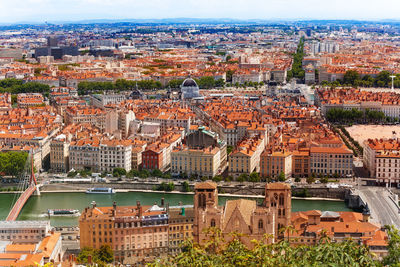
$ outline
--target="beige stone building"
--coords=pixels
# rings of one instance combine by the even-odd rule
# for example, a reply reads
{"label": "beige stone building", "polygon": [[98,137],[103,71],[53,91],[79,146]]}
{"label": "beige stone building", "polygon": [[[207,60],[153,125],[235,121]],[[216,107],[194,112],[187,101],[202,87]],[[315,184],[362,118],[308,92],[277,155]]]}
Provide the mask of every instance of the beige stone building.
{"label": "beige stone building", "polygon": [[66,136],[67,135],[61,134],[51,141],[50,146],[50,167],[53,172],[67,172],[69,169],[69,143]]}
{"label": "beige stone building", "polygon": [[345,177],[353,175],[353,152],[347,148],[343,145],[342,147],[310,147],[310,159],[311,163],[310,172],[319,175],[327,175],[331,176],[335,174],[339,175],[341,177]]}
{"label": "beige stone building", "polygon": [[88,123],[97,127],[102,130],[105,130],[106,122],[106,113],[103,109],[87,106],[71,106],[66,108],[65,113],[65,123],[67,124],[71,124]]}
{"label": "beige stone building", "polygon": [[69,168],[77,170],[86,169],[90,169],[93,171],[108,172],[112,172],[114,168],[123,168],[127,171],[131,171],[132,161],[132,144],[130,140],[105,140],[107,139],[102,140],[98,137],[92,137],[71,142],[69,152],[70,153],[69,160]]}
{"label": "beige stone building", "polygon": [[247,139],[242,140],[237,146],[235,150],[229,155],[229,174],[236,177],[243,173],[248,174],[255,172],[259,172],[260,164],[260,157],[265,148],[265,135],[258,135]]}
{"label": "beige stone building", "polygon": [[189,176],[194,174],[203,177],[212,177],[220,173],[225,169],[227,160],[226,159],[226,142],[219,140],[216,134],[206,130],[204,127],[199,127],[198,130],[191,133],[185,139],[185,145],[178,146],[173,149],[171,153],[171,171],[173,175],[178,175],[184,173],[188,174]]}
{"label": "beige stone building", "polygon": [[376,182],[382,185],[387,184],[398,185],[400,181],[400,140],[393,138],[391,139],[369,139],[364,142],[364,148],[363,157],[364,165],[367,169],[371,177],[376,178]]}

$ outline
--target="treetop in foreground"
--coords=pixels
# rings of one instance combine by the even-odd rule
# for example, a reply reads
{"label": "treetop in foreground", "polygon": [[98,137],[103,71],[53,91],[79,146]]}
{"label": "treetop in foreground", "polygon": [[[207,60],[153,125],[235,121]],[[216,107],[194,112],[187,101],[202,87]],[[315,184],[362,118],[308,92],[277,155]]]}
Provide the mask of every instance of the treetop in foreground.
{"label": "treetop in foreground", "polygon": [[322,237],[317,245],[306,245],[292,246],[285,240],[271,244],[267,244],[263,241],[252,241],[255,248],[249,249],[240,241],[242,235],[237,233],[232,233],[229,242],[226,243],[219,230],[215,229],[207,229],[211,232],[210,240],[203,245],[200,245],[189,240],[186,241],[183,247],[182,252],[174,257],[164,258],[156,261],[149,265],[154,267],[169,266],[256,266],[357,266],[382,266],[381,262],[376,259],[366,246],[357,243],[351,240],[347,240],[341,243],[333,243],[326,237]]}

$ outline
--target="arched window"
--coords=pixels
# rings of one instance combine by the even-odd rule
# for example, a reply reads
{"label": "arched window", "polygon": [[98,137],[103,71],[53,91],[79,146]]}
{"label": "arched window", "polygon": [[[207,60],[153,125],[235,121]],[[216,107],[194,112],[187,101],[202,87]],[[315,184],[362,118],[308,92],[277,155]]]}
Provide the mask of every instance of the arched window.
{"label": "arched window", "polygon": [[279,205],[282,206],[284,205],[284,196],[282,192],[279,196]]}
{"label": "arched window", "polygon": [[216,225],[215,219],[211,219],[210,227],[211,225],[211,227],[215,227]]}
{"label": "arched window", "polygon": [[281,217],[281,209],[278,209],[278,217]]}
{"label": "arched window", "polygon": [[271,204],[270,202],[271,207],[277,206],[276,205],[274,198],[271,197],[271,201],[270,199]]}
{"label": "arched window", "polygon": [[261,218],[258,222],[258,227],[259,229],[263,229],[264,228],[263,224],[263,220]]}

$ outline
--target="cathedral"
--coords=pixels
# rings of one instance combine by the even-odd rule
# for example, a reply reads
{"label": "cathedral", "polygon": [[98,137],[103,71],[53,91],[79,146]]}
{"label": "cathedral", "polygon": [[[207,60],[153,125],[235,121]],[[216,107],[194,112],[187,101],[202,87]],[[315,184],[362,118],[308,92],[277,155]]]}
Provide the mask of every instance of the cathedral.
{"label": "cathedral", "polygon": [[235,232],[243,234],[241,240],[246,246],[251,247],[251,240],[262,240],[266,234],[271,237],[266,241],[272,242],[283,237],[283,233],[278,230],[291,224],[291,190],[290,185],[283,183],[272,183],[266,184],[265,191],[265,197],[262,204],[259,205],[255,200],[242,199],[232,200],[227,200],[224,206],[218,206],[218,195],[217,186],[213,181],[195,184],[194,208],[195,218],[193,228],[194,241],[201,243],[207,240],[207,235],[203,230],[213,226],[219,228],[224,236],[225,240],[229,240],[230,233]]}

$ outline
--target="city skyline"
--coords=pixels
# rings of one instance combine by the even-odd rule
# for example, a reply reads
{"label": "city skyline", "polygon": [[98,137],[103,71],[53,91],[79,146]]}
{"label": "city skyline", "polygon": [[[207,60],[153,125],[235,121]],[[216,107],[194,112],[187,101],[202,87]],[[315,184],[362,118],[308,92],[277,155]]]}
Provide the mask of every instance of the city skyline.
{"label": "city skyline", "polygon": [[244,1],[240,0],[199,1],[187,0],[167,0],[163,1],[157,0],[142,1],[128,0],[84,0],[80,1],[74,0],[23,0],[11,1],[0,0],[0,23],[34,23],[57,22],[69,22],[93,20],[119,20],[142,19],[157,19],[186,18],[217,19],[224,18],[244,20],[258,19],[263,20],[299,20],[303,19],[322,20],[374,20],[397,19],[397,10],[400,10],[400,3],[395,0],[381,0],[378,7],[371,1],[354,0],[350,1],[341,0],[335,1],[328,9],[325,1],[307,0],[300,2],[293,0],[278,1],[274,0],[263,1],[257,0]]}

